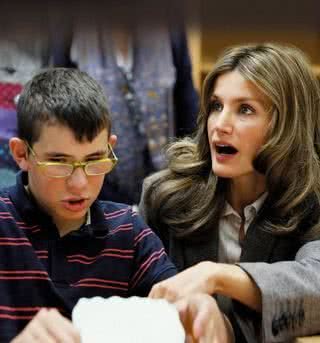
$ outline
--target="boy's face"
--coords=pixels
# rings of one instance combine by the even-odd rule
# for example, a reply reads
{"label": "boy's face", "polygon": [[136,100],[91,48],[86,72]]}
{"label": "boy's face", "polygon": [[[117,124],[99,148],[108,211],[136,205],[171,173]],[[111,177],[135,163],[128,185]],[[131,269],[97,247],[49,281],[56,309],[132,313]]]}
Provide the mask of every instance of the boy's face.
{"label": "boy's face", "polygon": [[80,226],[85,220],[88,209],[96,199],[99,193],[103,183],[104,175],[91,176],[87,176],[82,168],[76,168],[70,176],[63,178],[54,178],[46,176],[41,168],[37,165],[36,161],[48,161],[66,163],[78,161],[82,162],[95,160],[106,157],[108,138],[108,134],[107,129],[102,130],[91,142],[86,141],[82,142],[78,142],[75,138],[73,133],[68,127],[57,124],[55,125],[44,125],[39,139],[32,148],[36,154],[36,158],[29,152],[27,156],[26,164],[26,168],[28,172],[29,188],[39,205],[52,217],[60,232],[67,232]]}

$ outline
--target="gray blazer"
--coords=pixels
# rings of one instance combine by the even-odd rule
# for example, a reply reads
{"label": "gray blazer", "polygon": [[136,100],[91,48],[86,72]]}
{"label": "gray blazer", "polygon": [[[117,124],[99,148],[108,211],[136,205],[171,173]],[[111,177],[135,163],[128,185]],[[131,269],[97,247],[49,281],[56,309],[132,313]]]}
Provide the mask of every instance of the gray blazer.
{"label": "gray blazer", "polygon": [[[311,226],[311,221],[318,220],[320,209],[318,205],[306,204],[310,209],[308,214],[301,222],[296,232],[285,236],[276,236],[261,229],[263,221],[271,215],[267,199],[253,222],[248,228],[244,242],[241,257],[238,265],[247,272],[261,290],[262,298],[262,311],[261,315],[238,302],[218,296],[218,303],[229,316],[234,328],[236,336],[236,342],[290,342],[293,337],[315,334],[320,332],[320,239],[309,242],[305,242],[302,238],[304,234]],[[169,255],[180,271],[202,261],[218,261],[218,230],[213,229],[218,226],[218,222],[213,224],[211,231],[203,232],[201,235],[182,239],[177,238],[167,226],[155,230],[162,240]],[[148,210],[144,201],[144,192],[152,181],[152,177],[145,181],[139,210],[148,223]]]}

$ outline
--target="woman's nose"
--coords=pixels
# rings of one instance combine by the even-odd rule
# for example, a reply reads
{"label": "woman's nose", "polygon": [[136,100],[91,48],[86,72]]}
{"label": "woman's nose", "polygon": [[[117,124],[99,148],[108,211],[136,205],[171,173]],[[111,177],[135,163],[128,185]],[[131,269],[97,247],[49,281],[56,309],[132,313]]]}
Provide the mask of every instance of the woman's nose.
{"label": "woman's nose", "polygon": [[233,130],[233,114],[226,110],[221,112],[220,113],[215,119],[215,126],[216,130],[222,133],[229,134],[231,134]]}

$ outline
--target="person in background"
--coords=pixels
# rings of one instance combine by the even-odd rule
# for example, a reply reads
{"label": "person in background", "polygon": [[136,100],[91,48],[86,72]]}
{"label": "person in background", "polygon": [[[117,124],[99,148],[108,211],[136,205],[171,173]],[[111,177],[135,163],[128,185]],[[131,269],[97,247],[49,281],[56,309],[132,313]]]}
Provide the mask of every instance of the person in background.
{"label": "person in background", "polygon": [[8,11],[6,16],[1,18],[2,28],[0,34],[0,187],[10,186],[15,183],[15,175],[18,170],[18,167],[11,156],[9,146],[9,139],[16,134],[17,129],[16,116],[16,105],[18,97],[25,83],[42,68],[49,65],[49,40],[48,29],[41,19],[37,24],[26,23],[26,18],[21,18],[21,8],[18,14],[9,6]]}
{"label": "person in background", "polygon": [[222,54],[204,83],[201,110],[198,120],[198,128],[193,138],[185,138],[169,146],[167,153],[168,168],[153,175],[146,179],[140,209],[147,222],[161,238],[169,255],[181,273],[154,286],[150,294],[153,298],[164,297],[171,301],[195,292],[202,292],[216,296],[221,310],[227,314],[233,326],[236,342],[290,342],[295,336],[310,335],[320,332],[320,224],[319,220],[320,210],[320,95],[319,84],[304,54],[295,47],[267,43],[263,44],[231,47]]}
{"label": "person in background", "polygon": [[[111,114],[114,124],[114,133],[120,137],[115,151],[121,161],[117,168],[106,179],[99,198],[131,204],[137,204],[140,198],[143,179],[152,172],[162,169],[166,166],[163,151],[164,146],[175,137],[193,133],[195,126],[195,120],[198,109],[198,96],[193,85],[190,60],[185,32],[180,26],[170,29],[164,24],[152,25],[138,24],[133,20],[121,20],[117,17],[112,21],[86,20],[75,21],[72,26],[72,34],[56,35],[54,62],[55,66],[74,66],[86,72],[102,84],[110,106]],[[69,37],[64,43],[62,37]]]}
{"label": "person in background", "polygon": [[[18,122],[18,136],[10,138],[9,144],[11,152],[21,171],[17,176],[16,185],[0,190],[0,342],[80,342],[79,334],[70,321],[72,309],[80,298],[97,296],[108,297],[115,295],[126,297],[133,295],[147,296],[154,284],[176,274],[176,269],[168,258],[160,240],[131,207],[117,203],[97,200],[104,178],[116,166],[117,158],[113,151],[117,137],[111,133],[110,113],[101,87],[85,73],[75,69],[59,68],[44,71],[36,75],[25,86],[20,96],[17,107]],[[213,298],[199,294],[184,298],[177,306],[187,333],[195,337],[197,342],[210,342],[216,337],[230,343],[233,334],[227,318],[220,313]]]}

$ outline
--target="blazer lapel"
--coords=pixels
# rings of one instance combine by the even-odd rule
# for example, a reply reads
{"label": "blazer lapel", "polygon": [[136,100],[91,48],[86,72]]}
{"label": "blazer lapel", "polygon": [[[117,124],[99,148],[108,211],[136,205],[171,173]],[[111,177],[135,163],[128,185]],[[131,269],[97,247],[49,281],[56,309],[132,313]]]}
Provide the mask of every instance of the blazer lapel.
{"label": "blazer lapel", "polygon": [[211,226],[213,228],[204,233],[198,238],[190,239],[183,240],[183,252],[185,264],[184,268],[193,265],[202,261],[209,261],[218,262],[218,249],[219,237],[218,222]]}
{"label": "blazer lapel", "polygon": [[240,262],[254,262],[258,261],[261,262],[265,262],[269,261],[271,256],[276,239],[272,233],[267,231],[263,229],[264,217],[265,219],[268,206],[264,205],[263,207],[256,217],[250,225],[247,231],[245,238],[243,242],[242,251],[240,258]]}

